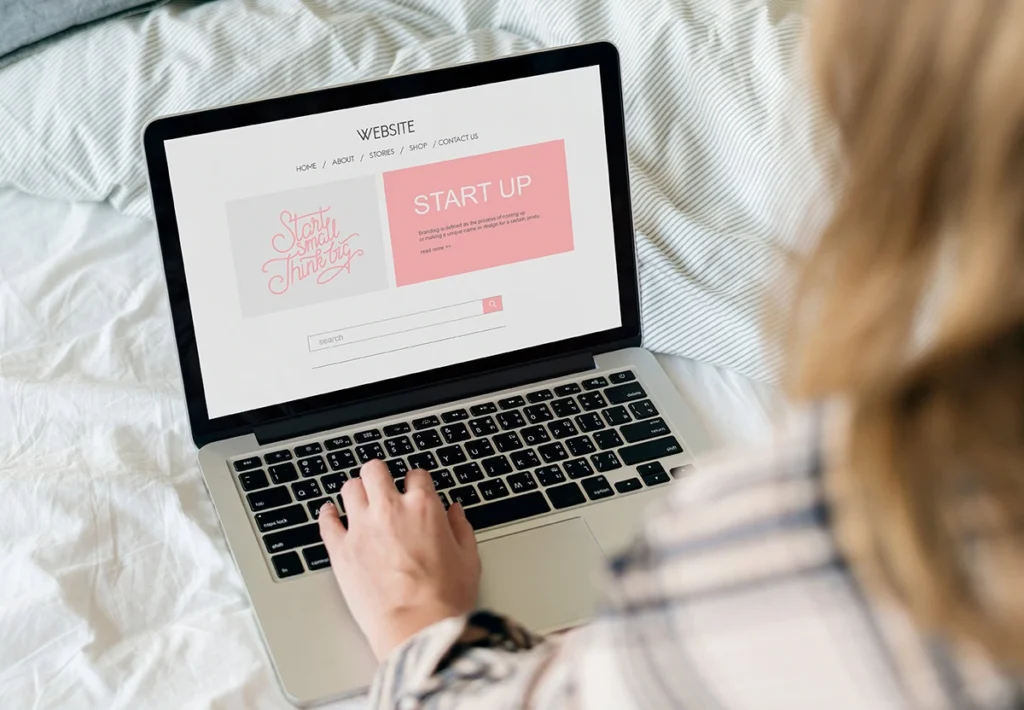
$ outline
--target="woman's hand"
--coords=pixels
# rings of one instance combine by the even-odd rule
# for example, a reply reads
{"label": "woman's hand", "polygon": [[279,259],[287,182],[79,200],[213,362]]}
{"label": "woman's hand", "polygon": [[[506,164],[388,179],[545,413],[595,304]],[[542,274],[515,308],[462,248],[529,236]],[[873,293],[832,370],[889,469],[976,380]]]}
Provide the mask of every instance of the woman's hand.
{"label": "woman's hand", "polygon": [[446,514],[428,473],[417,469],[406,475],[406,493],[399,493],[385,464],[375,459],[362,467],[361,477],[347,481],[340,492],[349,523],[348,531],[341,523],[337,509],[332,503],[325,504],[319,515],[320,529],[335,575],[351,611],[379,660],[383,660],[392,650],[419,631],[439,621],[471,611],[476,602],[480,579],[480,563],[473,531],[460,505],[454,504]]}

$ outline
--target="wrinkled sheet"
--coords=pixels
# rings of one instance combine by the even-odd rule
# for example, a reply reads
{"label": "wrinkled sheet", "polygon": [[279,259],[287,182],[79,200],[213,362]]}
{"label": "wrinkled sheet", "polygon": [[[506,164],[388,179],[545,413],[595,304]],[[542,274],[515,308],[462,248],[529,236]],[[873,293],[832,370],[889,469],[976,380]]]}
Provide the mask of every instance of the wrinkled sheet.
{"label": "wrinkled sheet", "polygon": [[[234,567],[203,483],[188,430],[155,229],[148,220],[125,216],[102,204],[66,204],[0,189],[0,700],[2,708],[175,708],[289,708],[272,675],[239,574]],[[680,390],[690,397],[717,442],[734,446],[763,440],[782,405],[775,388],[678,357],[661,358]],[[338,708],[362,707],[359,699],[333,705]]]}

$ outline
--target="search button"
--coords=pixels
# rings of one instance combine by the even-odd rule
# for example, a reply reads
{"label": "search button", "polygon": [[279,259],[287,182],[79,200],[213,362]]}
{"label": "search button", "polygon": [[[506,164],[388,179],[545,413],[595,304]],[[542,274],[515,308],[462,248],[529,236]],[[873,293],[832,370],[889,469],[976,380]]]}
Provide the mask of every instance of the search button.
{"label": "search button", "polygon": [[503,311],[502,296],[494,296],[483,299],[483,313],[485,314]]}

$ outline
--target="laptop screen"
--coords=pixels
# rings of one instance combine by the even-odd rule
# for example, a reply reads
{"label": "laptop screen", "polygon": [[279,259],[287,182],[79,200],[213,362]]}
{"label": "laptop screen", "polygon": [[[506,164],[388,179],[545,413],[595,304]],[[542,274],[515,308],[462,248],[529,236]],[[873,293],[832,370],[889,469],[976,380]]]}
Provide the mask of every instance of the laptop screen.
{"label": "laptop screen", "polygon": [[224,416],[621,327],[621,321],[599,67],[594,66],[167,140],[165,150],[209,418]]}

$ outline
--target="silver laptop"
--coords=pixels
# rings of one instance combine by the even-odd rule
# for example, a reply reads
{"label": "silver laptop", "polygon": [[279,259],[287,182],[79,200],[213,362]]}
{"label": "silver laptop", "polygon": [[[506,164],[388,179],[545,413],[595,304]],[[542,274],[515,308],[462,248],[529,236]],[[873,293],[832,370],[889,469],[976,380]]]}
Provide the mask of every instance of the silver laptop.
{"label": "silver laptop", "polygon": [[426,468],[435,482],[440,506],[460,502],[478,534],[483,565],[480,606],[509,614],[541,633],[585,622],[597,603],[596,571],[630,542],[646,507],[692,468],[692,455],[706,447],[708,437],[642,341],[618,54],[610,44],[592,43],[157,119],[145,128],[144,142],[190,423],[201,467],[285,695],[304,706],[364,691],[376,664],[339,592],[315,520],[318,510],[370,459],[384,459],[400,491],[409,469]]}

